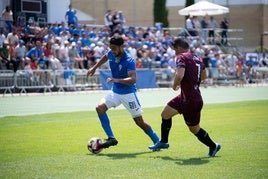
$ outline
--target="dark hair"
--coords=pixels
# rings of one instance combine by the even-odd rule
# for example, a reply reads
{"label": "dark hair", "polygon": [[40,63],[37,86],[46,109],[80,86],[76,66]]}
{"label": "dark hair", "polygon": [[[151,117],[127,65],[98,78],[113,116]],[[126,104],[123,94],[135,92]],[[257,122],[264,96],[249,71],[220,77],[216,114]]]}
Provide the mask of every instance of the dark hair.
{"label": "dark hair", "polygon": [[115,45],[120,46],[124,44],[124,39],[122,37],[118,36],[113,36],[112,38],[111,36],[110,43],[111,44]]}
{"label": "dark hair", "polygon": [[172,43],[173,48],[177,48],[178,46],[186,50],[189,49],[189,45],[187,41],[183,39],[179,38],[176,38]]}

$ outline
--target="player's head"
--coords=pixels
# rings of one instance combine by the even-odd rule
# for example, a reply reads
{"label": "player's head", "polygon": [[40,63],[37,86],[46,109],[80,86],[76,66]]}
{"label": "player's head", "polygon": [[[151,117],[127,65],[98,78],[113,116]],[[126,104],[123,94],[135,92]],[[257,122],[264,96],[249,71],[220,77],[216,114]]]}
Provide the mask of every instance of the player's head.
{"label": "player's head", "polygon": [[189,45],[187,41],[183,39],[179,38],[176,38],[172,43],[172,47],[175,51],[177,55],[178,54],[185,52],[189,50]]}
{"label": "player's head", "polygon": [[123,50],[124,39],[121,36],[117,34],[115,34],[115,35],[111,37],[109,42],[110,42],[109,46],[111,50],[115,56],[120,56],[122,54]]}

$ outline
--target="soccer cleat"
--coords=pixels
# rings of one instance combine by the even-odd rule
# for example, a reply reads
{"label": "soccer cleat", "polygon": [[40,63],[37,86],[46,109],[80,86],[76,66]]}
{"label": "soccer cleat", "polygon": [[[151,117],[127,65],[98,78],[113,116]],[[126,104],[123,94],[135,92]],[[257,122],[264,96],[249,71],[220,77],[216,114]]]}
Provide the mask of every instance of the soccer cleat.
{"label": "soccer cleat", "polygon": [[159,151],[161,149],[165,149],[169,148],[169,144],[167,143],[158,142],[154,144],[155,145],[149,146],[149,148],[150,150],[155,151]]}
{"label": "soccer cleat", "polygon": [[118,144],[118,141],[114,138],[109,137],[106,141],[107,142],[105,142],[100,146],[103,148],[109,148],[110,146],[114,146]]}
{"label": "soccer cleat", "polygon": [[221,145],[217,143],[216,142],[216,147],[213,149],[210,148],[209,151],[208,156],[211,157],[215,157],[216,153],[221,149]]}

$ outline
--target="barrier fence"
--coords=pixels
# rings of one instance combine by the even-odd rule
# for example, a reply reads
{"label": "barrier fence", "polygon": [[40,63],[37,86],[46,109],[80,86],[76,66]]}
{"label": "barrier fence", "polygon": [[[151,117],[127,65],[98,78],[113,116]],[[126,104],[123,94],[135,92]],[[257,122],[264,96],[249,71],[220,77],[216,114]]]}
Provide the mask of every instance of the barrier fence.
{"label": "barrier fence", "polygon": [[74,70],[68,69],[62,70],[54,70],[56,71],[48,70],[19,70],[15,73],[11,70],[0,70],[0,88],[3,92],[3,97],[8,91],[12,96],[14,89],[22,93],[26,93],[29,91],[39,91],[37,92],[43,91],[44,93],[48,92],[52,92],[52,90],[60,92],[61,91],[63,92],[71,90],[73,91],[80,90],[85,90],[86,88],[95,89],[101,89],[100,79],[98,73],[91,77],[86,77],[87,70],[83,70],[75,69]]}
{"label": "barrier fence", "polygon": [[[15,92],[23,93],[27,94],[29,92],[43,92],[43,93],[55,91],[60,92],[72,91],[87,90],[106,90],[110,89],[111,85],[106,83],[106,78],[111,75],[109,70],[101,70],[97,71],[93,76],[87,77],[87,69],[63,69],[61,70],[19,70],[15,73],[11,70],[0,70],[0,93],[3,93],[3,97],[7,93],[13,94]],[[152,88],[171,87],[173,82],[174,72],[164,68],[159,68],[155,69],[137,69],[137,89],[146,88]],[[220,76],[219,69],[215,68],[213,69],[209,69],[211,72],[211,81],[206,85],[229,85],[246,84],[247,82],[244,75],[243,78],[235,76]],[[252,69],[255,75],[251,77],[254,83],[268,83],[268,67],[259,67]]]}

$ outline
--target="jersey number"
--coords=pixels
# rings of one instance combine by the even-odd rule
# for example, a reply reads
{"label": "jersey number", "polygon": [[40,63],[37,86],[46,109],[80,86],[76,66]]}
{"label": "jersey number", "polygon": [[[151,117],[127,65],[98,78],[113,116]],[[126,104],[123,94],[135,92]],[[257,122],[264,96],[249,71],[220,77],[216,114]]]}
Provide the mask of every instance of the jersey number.
{"label": "jersey number", "polygon": [[201,71],[201,65],[200,64],[196,63],[197,69],[198,70],[197,77],[198,81],[200,81]]}

